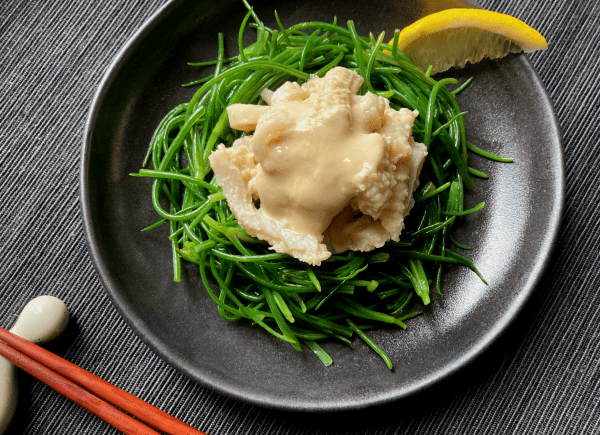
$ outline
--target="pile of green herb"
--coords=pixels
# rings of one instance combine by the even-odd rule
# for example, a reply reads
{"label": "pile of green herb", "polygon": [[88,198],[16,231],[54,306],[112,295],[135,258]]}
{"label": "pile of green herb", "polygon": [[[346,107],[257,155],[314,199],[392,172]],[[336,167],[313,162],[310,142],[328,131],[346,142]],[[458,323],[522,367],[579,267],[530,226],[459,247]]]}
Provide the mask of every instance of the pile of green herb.
{"label": "pile of green herb", "polygon": [[[418,315],[417,311],[410,311],[411,301],[418,298],[426,305],[430,303],[430,287],[436,287],[438,294],[444,265],[457,264],[468,266],[479,274],[470,260],[451,249],[452,245],[465,250],[451,235],[452,227],[465,215],[481,209],[484,203],[464,211],[464,191],[474,186],[470,176],[488,177],[467,165],[467,150],[501,161],[508,161],[480,150],[466,141],[463,119],[455,97],[469,82],[450,92],[445,86],[458,83],[453,79],[435,80],[415,67],[409,58],[396,48],[397,32],[391,45],[384,43],[384,35],[364,37],[358,35],[351,20],[346,27],[320,22],[307,22],[284,28],[275,12],[279,29],[266,28],[250,7],[239,31],[239,57],[225,58],[223,34],[219,34],[217,60],[189,65],[214,65],[214,74],[184,86],[201,86],[191,100],[174,108],[159,124],[142,167],[151,162],[154,169],[142,169],[133,176],[153,177],[152,202],[161,220],[145,230],[169,222],[175,281],[181,281],[181,259],[197,264],[207,292],[217,305],[222,318],[229,321],[247,319],[300,350],[302,341],[328,366],[333,361],[316,341],[333,339],[348,342],[355,333],[381,356],[391,370],[392,362],[383,350],[365,334],[366,330],[393,325],[405,329],[405,321]],[[416,203],[410,215],[410,224],[403,232],[401,242],[389,242],[382,248],[368,253],[352,252],[332,256],[319,267],[310,266],[287,255],[273,252],[266,243],[249,236],[232,214],[210,167],[208,157],[219,142],[230,146],[242,133],[229,128],[226,106],[236,103],[259,104],[261,91],[266,88],[274,90],[287,81],[305,82],[313,73],[320,77],[336,65],[357,71],[365,80],[359,94],[369,91],[389,99],[392,109],[404,107],[420,111],[413,130],[414,139],[427,145],[429,153],[420,176],[420,188],[415,194]],[[251,17],[257,33],[257,42],[244,48],[241,37]],[[161,205],[162,195],[169,201],[168,210]]]}

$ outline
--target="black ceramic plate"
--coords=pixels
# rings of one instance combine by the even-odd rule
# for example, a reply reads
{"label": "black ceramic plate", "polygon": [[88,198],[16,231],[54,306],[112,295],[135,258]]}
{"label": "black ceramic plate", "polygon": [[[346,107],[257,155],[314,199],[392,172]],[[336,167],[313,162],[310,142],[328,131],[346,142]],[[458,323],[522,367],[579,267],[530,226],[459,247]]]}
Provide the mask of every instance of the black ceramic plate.
{"label": "black ceramic plate", "polygon": [[[473,75],[475,80],[460,96],[461,107],[469,112],[466,121],[469,140],[487,150],[516,158],[513,164],[500,164],[473,157],[471,165],[489,174],[491,179],[478,182],[478,188],[467,196],[468,206],[486,200],[485,210],[469,217],[457,233],[457,239],[476,248],[469,254],[490,284],[485,286],[468,268],[449,268],[443,283],[444,297],[435,295],[425,314],[411,321],[407,330],[381,330],[370,333],[394,360],[396,369],[390,372],[377,355],[358,339],[348,346],[332,342],[322,345],[335,361],[328,369],[309,350],[299,353],[259,328],[223,321],[202,287],[196,267],[185,266],[182,283],[173,283],[170,248],[165,227],[143,233],[139,230],[157,220],[150,201],[150,180],[127,176],[139,169],[150,139],[159,120],[175,105],[188,100],[194,91],[179,86],[198,77],[199,72],[185,63],[215,58],[217,33],[224,32],[230,47],[236,47],[236,33],[246,10],[240,2],[226,1],[181,0],[164,6],[128,43],[110,67],[93,102],[84,142],[81,175],[82,207],[90,252],[101,280],[118,310],[142,340],[173,367],[210,389],[253,404],[282,409],[312,411],[356,409],[388,402],[421,390],[452,373],[482,352],[513,320],[542,275],[558,230],[564,194],[563,163],[559,127],[547,93],[527,58],[520,55],[482,63],[453,75],[463,78]],[[417,0],[368,2],[342,0],[280,2],[254,1],[255,9],[268,26],[275,25],[272,12],[276,7],[286,25],[309,20],[331,21],[336,14],[341,24],[353,18],[359,33],[393,31],[434,10],[459,4],[459,0],[442,3]]]}

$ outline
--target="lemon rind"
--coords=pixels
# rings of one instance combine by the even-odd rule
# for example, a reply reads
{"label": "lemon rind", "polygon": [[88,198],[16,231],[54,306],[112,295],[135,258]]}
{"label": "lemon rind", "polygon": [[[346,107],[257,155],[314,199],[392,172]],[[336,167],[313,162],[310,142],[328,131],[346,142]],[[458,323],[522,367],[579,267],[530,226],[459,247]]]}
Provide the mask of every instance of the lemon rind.
{"label": "lemon rind", "polygon": [[544,37],[536,30],[517,18],[496,12],[479,9],[456,8],[444,10],[427,16],[404,28],[399,34],[398,47],[402,50],[428,35],[449,29],[470,27],[484,30],[501,35],[515,42],[527,53],[539,50],[547,49],[548,45]]}

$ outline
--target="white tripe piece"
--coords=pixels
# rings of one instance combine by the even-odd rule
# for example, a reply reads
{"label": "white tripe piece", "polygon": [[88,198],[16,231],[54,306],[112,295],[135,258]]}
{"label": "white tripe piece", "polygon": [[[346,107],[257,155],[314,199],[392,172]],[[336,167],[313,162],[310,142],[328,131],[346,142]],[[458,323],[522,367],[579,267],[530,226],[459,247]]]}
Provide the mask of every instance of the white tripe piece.
{"label": "white tripe piece", "polygon": [[[254,159],[254,155],[249,147],[238,142],[231,148],[225,148],[224,144],[219,145],[217,150],[211,154],[210,159],[211,166],[216,175],[231,210],[236,217],[239,223],[250,235],[266,241],[278,252],[286,253],[305,262],[312,264],[318,264],[330,256],[326,246],[314,235],[301,233],[282,227],[280,222],[267,216],[254,206],[253,199],[253,189],[252,184],[253,178],[248,178],[249,174],[255,172],[259,165]],[[249,140],[243,137],[244,141]]]}
{"label": "white tripe piece", "polygon": [[398,241],[401,232],[404,227],[404,220],[414,205],[413,193],[419,185],[418,177],[427,153],[426,148],[423,144],[415,142],[411,137],[409,143],[411,149],[410,156],[403,163],[396,166],[393,174],[394,180],[389,197],[389,200],[385,202],[385,206],[377,219],[365,213],[355,217],[356,209],[352,203],[336,216],[324,234],[324,241],[331,251],[335,253],[351,250],[366,252],[381,247],[389,240]]}
{"label": "white tripe piece", "polygon": [[260,208],[256,208],[255,201],[261,199],[255,184],[257,175],[262,171],[263,154],[254,154],[253,136],[246,136],[236,141],[230,149],[221,144],[210,156],[210,163],[232,211],[240,224],[251,235],[267,241],[278,252],[286,253],[310,264],[317,265],[334,253],[350,250],[368,251],[382,246],[389,240],[397,241],[404,226],[404,219],[414,204],[413,193],[418,185],[418,178],[427,151],[425,146],[412,140],[412,126],[418,113],[404,108],[397,111],[390,108],[388,100],[368,92],[364,96],[355,95],[363,79],[352,71],[339,67],[331,70],[321,79],[314,77],[303,85],[287,82],[274,92],[265,89],[261,94],[269,106],[260,106],[236,104],[227,108],[230,124],[234,128],[249,132],[255,130],[256,143],[275,143],[280,147],[288,132],[301,130],[299,123],[280,108],[291,102],[295,104],[315,101],[305,116],[313,116],[316,110],[332,113],[341,110],[347,111],[351,121],[351,128],[366,134],[379,133],[385,143],[382,157],[374,168],[366,161],[350,180],[354,191],[345,207],[331,220],[323,234],[312,234],[295,231],[284,223],[268,216]]}

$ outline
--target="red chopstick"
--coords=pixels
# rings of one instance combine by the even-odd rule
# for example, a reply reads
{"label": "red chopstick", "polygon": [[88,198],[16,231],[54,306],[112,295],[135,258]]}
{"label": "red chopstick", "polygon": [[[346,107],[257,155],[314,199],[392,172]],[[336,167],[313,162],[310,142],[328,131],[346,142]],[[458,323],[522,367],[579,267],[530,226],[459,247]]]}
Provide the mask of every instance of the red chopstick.
{"label": "red chopstick", "polygon": [[207,435],[167,413],[120,389],[100,378],[38,346],[0,327],[0,354],[17,366],[92,413],[126,434],[139,435],[157,435],[158,433],[123,412],[127,412],[150,426],[172,435]]}

